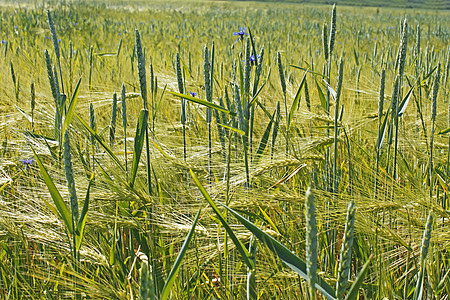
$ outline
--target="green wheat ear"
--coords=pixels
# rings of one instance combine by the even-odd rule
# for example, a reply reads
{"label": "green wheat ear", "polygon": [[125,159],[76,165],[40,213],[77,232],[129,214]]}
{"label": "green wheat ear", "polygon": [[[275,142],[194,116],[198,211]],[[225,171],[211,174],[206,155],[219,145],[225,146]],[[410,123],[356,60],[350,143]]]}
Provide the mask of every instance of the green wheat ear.
{"label": "green wheat ear", "polygon": [[310,295],[313,296],[315,293],[315,286],[317,279],[317,247],[318,243],[317,238],[317,232],[315,210],[314,199],[314,195],[309,187],[306,192],[305,203],[305,209],[306,231],[306,266],[308,278],[308,283],[310,291]]}
{"label": "green wheat ear", "polygon": [[112,105],[112,110],[110,126],[110,137],[109,135],[110,141],[110,146],[112,146],[114,145],[115,137],[116,121],[117,115],[117,96],[115,92],[114,91]]}
{"label": "green wheat ear", "polygon": [[334,49],[335,44],[336,28],[336,6],[334,3],[333,5],[331,19],[331,25],[329,43],[329,54],[330,58]]}
{"label": "green wheat ear", "polygon": [[420,267],[419,272],[417,276],[417,281],[413,299],[416,300],[422,299],[425,268],[425,263],[428,253],[431,237],[433,218],[431,212],[428,217],[423,235],[422,243],[420,251],[420,255],[419,266]]}
{"label": "green wheat ear", "polygon": [[65,175],[67,180],[71,209],[73,226],[77,221],[78,223],[79,215],[77,197],[76,193],[74,177],[72,161],[71,155],[70,138],[67,130],[64,135],[63,148],[64,165]]}
{"label": "green wheat ear", "polygon": [[[96,132],[96,122],[95,111],[92,103],[90,103],[89,106],[89,125],[91,129],[95,132]],[[93,146],[95,143],[95,139],[93,135],[90,135],[90,141]]]}
{"label": "green wheat ear", "polygon": [[281,85],[283,94],[286,99],[286,83],[283,66],[282,63],[281,56],[280,52],[277,52],[277,61],[278,69],[280,80]]}
{"label": "green wheat ear", "polygon": [[346,290],[347,286],[347,282],[349,277],[351,265],[352,248],[353,244],[354,236],[355,209],[355,205],[353,201],[348,204],[347,215],[342,245],[340,255],[336,286],[336,293],[337,299],[344,299],[344,294]]}
{"label": "green wheat ear", "polygon": [[125,85],[126,84],[122,83],[121,94],[121,109],[122,125],[125,131],[128,124],[127,121],[127,116],[126,97],[126,90]]}
{"label": "green wheat ear", "polygon": [[402,28],[401,40],[398,52],[399,54],[398,73],[401,77],[403,75],[406,62],[407,42],[407,28],[408,28],[407,24],[407,20],[405,17]]}
{"label": "green wheat ear", "polygon": [[139,292],[138,299],[141,300],[156,299],[154,292],[154,288],[151,270],[149,270],[149,266],[147,262],[143,261],[141,264],[141,267],[139,271]]}
{"label": "green wheat ear", "polygon": [[329,52],[328,43],[327,34],[328,28],[326,23],[323,24],[322,40],[324,55],[325,60],[328,61],[329,56]]}
{"label": "green wheat ear", "polygon": [[136,28],[135,33],[135,42],[136,46],[135,47],[137,59],[139,78],[140,87],[141,93],[143,100],[144,109],[147,109],[147,93],[146,76],[145,63],[145,59],[141,42],[141,39],[139,31]]}
{"label": "green wheat ear", "polygon": [[47,10],[48,23],[50,28],[51,34],[51,36],[55,52],[55,54],[58,60],[60,60],[60,50],[58,40],[56,33],[56,31],[53,19],[49,10]]}

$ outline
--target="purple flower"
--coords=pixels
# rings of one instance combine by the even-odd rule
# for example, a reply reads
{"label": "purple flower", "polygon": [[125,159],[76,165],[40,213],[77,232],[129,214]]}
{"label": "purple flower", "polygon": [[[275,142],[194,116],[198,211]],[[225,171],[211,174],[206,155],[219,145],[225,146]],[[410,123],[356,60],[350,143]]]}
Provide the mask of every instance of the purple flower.
{"label": "purple flower", "polygon": [[14,26],[15,29],[18,29],[18,26]]}
{"label": "purple flower", "polygon": [[190,93],[192,97],[196,97],[198,95],[196,94],[198,93],[194,92],[189,91],[189,93]]}
{"label": "purple flower", "polygon": [[[250,57],[250,62],[252,63],[256,61],[255,58],[254,54],[253,56],[252,54]],[[257,55],[257,59],[260,59],[260,55]]]}
{"label": "purple flower", "polygon": [[374,39],[375,40],[377,40],[376,36]]}
{"label": "purple flower", "polygon": [[46,39],[49,40],[51,38],[48,36],[46,36]]}
{"label": "purple flower", "polygon": [[4,44],[6,43],[6,41],[2,39],[1,43]]}
{"label": "purple flower", "polygon": [[74,25],[77,26],[78,24],[78,22],[75,22]]}
{"label": "purple flower", "polygon": [[61,38],[57,40],[59,41],[57,42],[61,42]]}
{"label": "purple flower", "polygon": [[233,48],[234,46],[234,44],[238,42],[239,40],[243,40],[244,36],[249,34],[244,31],[246,31],[246,27],[242,27],[244,28],[239,28],[239,31],[237,32],[233,32],[234,37],[235,36],[238,36],[237,40],[233,43]]}
{"label": "purple flower", "polygon": [[29,165],[33,163],[34,161],[34,159],[32,158],[28,159],[25,159],[21,160],[22,164],[27,165]]}
{"label": "purple flower", "polygon": [[29,158],[31,159],[26,159],[20,160],[23,165],[23,169],[27,169],[33,164],[34,160],[33,158]]}
{"label": "purple flower", "polygon": [[234,37],[235,36],[239,36],[238,40],[240,38],[242,38],[244,37],[244,35],[248,35],[249,34],[244,31],[246,31],[246,27],[242,27],[244,28],[239,28],[239,31],[237,32],[233,32]]}

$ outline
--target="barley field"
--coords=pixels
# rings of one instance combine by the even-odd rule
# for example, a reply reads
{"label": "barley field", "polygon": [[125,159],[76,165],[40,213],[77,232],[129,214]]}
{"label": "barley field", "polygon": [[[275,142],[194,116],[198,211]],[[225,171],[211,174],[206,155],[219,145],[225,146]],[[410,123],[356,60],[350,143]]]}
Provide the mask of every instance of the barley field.
{"label": "barley field", "polygon": [[415,299],[447,299],[450,288],[450,153],[450,58],[450,11],[446,1],[394,1],[371,7],[326,4],[223,1],[34,1],[0,1],[0,299]]}

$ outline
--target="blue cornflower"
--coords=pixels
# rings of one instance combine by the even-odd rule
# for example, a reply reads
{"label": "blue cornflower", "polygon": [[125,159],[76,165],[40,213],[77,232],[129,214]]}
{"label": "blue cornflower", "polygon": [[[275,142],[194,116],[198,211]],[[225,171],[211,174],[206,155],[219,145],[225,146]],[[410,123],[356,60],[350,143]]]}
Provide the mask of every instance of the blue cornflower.
{"label": "blue cornflower", "polygon": [[24,167],[24,169],[28,169],[29,166],[33,164],[34,160],[35,159],[31,158],[29,159],[25,159],[21,160],[22,163]]}
{"label": "blue cornflower", "polygon": [[6,43],[6,41],[2,39],[1,43],[4,44]]}
{"label": "blue cornflower", "polygon": [[198,93],[194,92],[189,91],[189,93],[190,93],[192,97],[196,97],[198,95],[196,94]]}
{"label": "blue cornflower", "polygon": [[245,34],[246,35],[247,35],[249,34],[244,31],[246,31],[246,27],[242,27],[244,28],[239,28],[239,31],[238,32],[234,32],[233,35],[235,36],[239,36],[239,38],[243,38]]}
{"label": "blue cornflower", "polygon": [[233,32],[234,37],[235,36],[238,36],[237,40],[233,43],[233,45],[239,41],[239,40],[244,38],[245,35],[247,35],[249,34],[244,31],[246,31],[246,27],[242,27],[244,28],[239,28],[239,31],[237,32]]}
{"label": "blue cornflower", "polygon": [[[250,57],[250,62],[253,63],[255,62],[255,57],[256,56],[252,55]],[[259,60],[260,59],[260,55],[257,55],[257,59]]]}

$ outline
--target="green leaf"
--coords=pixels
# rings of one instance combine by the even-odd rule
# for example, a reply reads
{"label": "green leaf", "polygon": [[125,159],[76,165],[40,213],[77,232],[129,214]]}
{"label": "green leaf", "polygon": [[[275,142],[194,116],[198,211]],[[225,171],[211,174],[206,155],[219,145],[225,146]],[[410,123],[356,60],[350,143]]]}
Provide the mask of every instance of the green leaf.
{"label": "green leaf", "polygon": [[76,104],[77,102],[79,92],[79,88],[81,81],[81,77],[80,77],[75,88],[74,92],[73,92],[71,100],[68,107],[64,121],[61,132],[63,133],[68,129],[74,113]]}
{"label": "green leaf", "polygon": [[257,103],[257,98],[264,87],[268,81],[270,77],[271,73],[271,68],[269,67],[268,73],[266,79],[257,91],[252,97],[252,98],[249,104],[251,107],[256,101]]}
{"label": "green leaf", "polygon": [[276,114],[276,110],[275,110],[264,132],[257,150],[256,155],[256,164],[261,156],[265,150],[267,146],[271,129],[272,129],[273,121],[274,119]]}
{"label": "green leaf", "polygon": [[89,205],[89,199],[90,189],[93,182],[94,177],[94,173],[92,173],[92,174],[89,181],[85,199],[82,211],[76,227],[76,248],[77,252],[80,249],[84,233],[85,226],[86,224],[87,216]]}
{"label": "green leaf", "polygon": [[181,264],[182,261],[186,253],[189,244],[195,231],[195,227],[199,218],[201,210],[199,210],[197,214],[190,230],[185,240],[173,266],[168,276],[162,291],[160,300],[164,300],[168,299],[171,287],[172,287],[180,268]]}
{"label": "green leaf", "polygon": [[398,117],[401,117],[404,113],[406,109],[412,94],[413,90],[415,86],[415,83],[410,89],[403,100],[402,101],[399,106],[398,109],[397,114],[398,112]]}
{"label": "green leaf", "polygon": [[350,300],[357,299],[359,293],[359,289],[363,283],[365,277],[367,272],[368,272],[370,263],[373,258],[373,254],[372,254],[367,261],[363,266],[355,281],[353,283],[345,299],[346,300]]}
{"label": "green leaf", "polygon": [[132,165],[132,169],[130,181],[130,186],[133,187],[136,176],[142,150],[144,142],[145,134],[147,127],[148,114],[148,110],[143,109],[140,113],[138,120],[134,142],[134,149]]}
{"label": "green leaf", "polygon": [[42,163],[39,157],[36,153],[32,147],[31,148],[42,175],[45,183],[50,193],[55,205],[59,213],[59,217],[63,220],[69,232],[69,233],[73,233],[72,220],[71,214],[68,209],[63,199],[52,180],[43,164]]}
{"label": "green leaf", "polygon": [[112,151],[104,142],[102,138],[92,129],[91,130],[90,126],[75,113],[74,114],[74,115],[83,126],[97,141],[105,150],[108,154],[115,162],[117,166],[121,168],[121,170],[125,171],[125,169],[120,162],[120,161],[117,157]]}
{"label": "green leaf", "polygon": [[220,111],[231,115],[234,116],[235,114],[220,106],[209,101],[190,96],[191,95],[187,95],[175,92],[169,91],[167,91],[171,94],[178,97],[203,105],[210,108],[215,109]]}
{"label": "green leaf", "polygon": [[300,99],[301,97],[301,93],[305,84],[307,72],[305,72],[305,73],[299,87],[296,95],[292,104],[288,119],[288,130],[292,120],[297,107],[299,106]]}
{"label": "green leaf", "polygon": [[377,141],[377,148],[378,150],[382,148],[386,132],[386,127],[389,114],[386,114],[385,118],[382,125],[380,129],[380,132]]}
{"label": "green leaf", "polygon": [[229,126],[224,124],[218,123],[219,126],[226,128],[230,130],[239,134],[240,135],[245,135],[245,132],[241,130],[234,127]]}
{"label": "green leaf", "polygon": [[[308,279],[306,268],[306,263],[293,253],[287,248],[279,242],[266,233],[264,232],[255,225],[247,220],[239,214],[230,208],[223,204],[220,204],[223,206],[229,211],[250,231],[264,244],[282,260],[286,264],[293,270],[306,280]],[[336,299],[333,295],[337,294],[334,290],[323,278],[319,276],[315,285],[315,286],[327,299],[332,300]]]}
{"label": "green leaf", "polygon": [[439,134],[445,134],[450,132],[450,127],[448,128],[443,130],[438,133]]}
{"label": "green leaf", "polygon": [[325,111],[327,111],[327,107],[326,100],[321,88],[320,87],[320,86],[317,80],[315,78],[315,81],[318,92],[322,107]]}
{"label": "green leaf", "polygon": [[294,65],[290,65],[290,66],[304,71],[315,75],[323,77],[327,77],[326,75],[312,71],[309,69]]}
{"label": "green leaf", "polygon": [[239,240],[236,236],[218,208],[208,193],[200,182],[195,173],[190,168],[190,174],[195,183],[202,194],[206,200],[212,208],[218,217],[218,218],[234,243],[238,251],[243,258],[245,263],[248,267],[252,269],[254,268],[254,264],[249,258],[249,254],[247,250]]}

